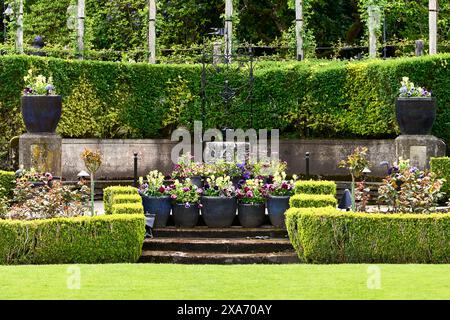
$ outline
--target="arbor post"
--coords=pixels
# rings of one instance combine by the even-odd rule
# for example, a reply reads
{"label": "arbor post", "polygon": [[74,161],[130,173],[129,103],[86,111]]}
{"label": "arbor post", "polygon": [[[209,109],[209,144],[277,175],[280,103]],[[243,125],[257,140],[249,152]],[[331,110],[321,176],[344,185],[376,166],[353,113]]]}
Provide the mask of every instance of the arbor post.
{"label": "arbor post", "polygon": [[156,0],[149,0],[148,4],[149,8],[149,20],[148,41],[149,58],[148,62],[152,64],[156,64]]}

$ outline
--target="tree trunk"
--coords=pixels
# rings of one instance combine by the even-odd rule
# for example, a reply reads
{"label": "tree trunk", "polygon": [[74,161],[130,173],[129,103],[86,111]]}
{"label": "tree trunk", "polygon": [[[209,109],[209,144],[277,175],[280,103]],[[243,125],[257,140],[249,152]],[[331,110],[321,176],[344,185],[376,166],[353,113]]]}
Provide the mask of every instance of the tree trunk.
{"label": "tree trunk", "polygon": [[19,10],[17,18],[17,22],[16,39],[16,49],[17,53],[22,54],[23,52],[23,15],[24,7],[23,0],[19,0]]}
{"label": "tree trunk", "polygon": [[226,1],[225,6],[225,48],[226,62],[229,63],[231,62],[232,49],[233,25],[232,19],[233,15],[233,1],[231,0],[224,0]]}
{"label": "tree trunk", "polygon": [[83,59],[84,53],[84,31],[85,9],[85,0],[78,0],[77,17],[77,51],[79,55],[80,59]]}
{"label": "tree trunk", "polygon": [[304,47],[303,36],[303,5],[302,0],[296,0],[296,6],[295,4],[296,14],[296,34],[297,56],[297,60],[300,60],[299,61],[304,59],[304,52],[303,45]]}
{"label": "tree trunk", "polygon": [[149,8],[149,20],[148,41],[149,58],[148,62],[152,64],[156,64],[156,33],[155,29],[156,19],[156,0],[149,0],[148,4]]}
{"label": "tree trunk", "polygon": [[433,55],[437,53],[437,29],[438,9],[438,5],[437,0],[429,0],[429,55]]}

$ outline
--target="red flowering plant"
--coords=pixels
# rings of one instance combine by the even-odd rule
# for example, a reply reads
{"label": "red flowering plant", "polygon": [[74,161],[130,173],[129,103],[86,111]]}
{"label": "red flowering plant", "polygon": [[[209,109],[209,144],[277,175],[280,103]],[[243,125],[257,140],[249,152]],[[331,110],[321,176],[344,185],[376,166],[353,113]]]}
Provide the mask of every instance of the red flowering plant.
{"label": "red flowering plant", "polygon": [[297,181],[297,177],[295,174],[290,181],[286,179],[286,175],[285,171],[280,173],[276,173],[273,179],[272,183],[267,184],[263,187],[266,189],[266,193],[271,196],[292,196],[294,193],[294,186],[296,179]]}
{"label": "red flowering plant", "polygon": [[141,176],[140,181],[139,193],[146,196],[151,197],[161,197],[168,196],[171,190],[171,186],[165,186],[164,183],[165,179],[164,175],[160,172],[156,170],[150,172],[147,176],[147,180],[146,184]]}
{"label": "red flowering plant", "polygon": [[201,208],[200,200],[203,190],[192,184],[190,179],[188,178],[181,182],[175,179],[173,187],[171,185],[170,195],[172,200],[177,204],[184,204],[187,209],[193,205],[197,205]]}
{"label": "red flowering plant", "polygon": [[259,179],[249,179],[251,180],[246,180],[245,184],[242,185],[240,189],[238,189],[236,195],[239,202],[245,204],[260,204],[265,202],[267,197],[267,190],[264,186],[263,181]]}

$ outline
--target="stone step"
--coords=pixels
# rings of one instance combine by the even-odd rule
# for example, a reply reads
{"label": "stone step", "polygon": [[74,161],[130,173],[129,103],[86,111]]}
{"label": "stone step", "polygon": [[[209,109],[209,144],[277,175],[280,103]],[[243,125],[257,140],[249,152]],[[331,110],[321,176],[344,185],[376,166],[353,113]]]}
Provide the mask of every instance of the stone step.
{"label": "stone step", "polygon": [[218,238],[214,239],[198,238],[155,238],[151,239],[145,239],[143,246],[143,250],[148,251],[171,251],[194,252],[209,252],[232,253],[263,253],[280,252],[293,249],[289,239],[257,239],[253,238],[243,239],[226,239]]}
{"label": "stone step", "polygon": [[238,238],[245,239],[247,238],[264,237],[286,239],[288,238],[288,234],[286,230],[269,226],[263,226],[259,228],[244,228],[239,226],[235,226],[228,228],[210,228],[203,226],[198,226],[194,228],[178,228],[174,227],[156,228],[152,231],[155,238],[205,238],[209,239],[214,238],[226,239],[233,238]]}
{"label": "stone step", "polygon": [[142,263],[166,263],[189,264],[291,264],[300,262],[296,253],[292,249],[292,251],[273,253],[236,253],[232,254],[230,253],[210,252],[206,253],[198,252],[193,253],[191,252],[167,251],[144,251],[139,261]]}

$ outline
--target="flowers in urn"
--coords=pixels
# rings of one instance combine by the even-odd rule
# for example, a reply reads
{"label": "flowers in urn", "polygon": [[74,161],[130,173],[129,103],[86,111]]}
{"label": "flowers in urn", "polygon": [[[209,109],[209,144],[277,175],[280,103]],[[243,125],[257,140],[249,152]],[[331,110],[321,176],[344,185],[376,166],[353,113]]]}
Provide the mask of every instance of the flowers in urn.
{"label": "flowers in urn", "polygon": [[170,194],[173,201],[178,204],[183,204],[187,209],[193,205],[200,205],[200,198],[203,192],[203,190],[192,184],[189,178],[187,178],[181,183],[177,178],[174,182],[173,186],[171,186]]}
{"label": "flowers in urn", "polygon": [[267,192],[265,188],[262,180],[258,179],[251,179],[246,181],[244,185],[237,191],[237,197],[240,203],[247,204],[260,204],[266,202]]}
{"label": "flowers in urn", "polygon": [[181,155],[178,161],[178,164],[175,165],[172,174],[172,178],[180,178],[178,179],[193,177],[202,177],[204,170],[204,163],[198,163],[194,161],[192,156],[188,153]]}
{"label": "flowers in urn", "polygon": [[230,198],[235,195],[235,189],[231,180],[229,176],[223,176],[215,177],[214,175],[208,178],[207,178],[203,194],[204,196],[213,197],[221,197]]}
{"label": "flowers in urn", "polygon": [[424,98],[431,97],[431,91],[429,91],[422,87],[416,87],[414,83],[410,81],[411,80],[407,77],[403,77],[401,83],[401,87],[399,91],[399,97],[404,98]]}
{"label": "flowers in urn", "polygon": [[142,195],[153,197],[163,197],[168,195],[171,190],[171,186],[165,186],[164,183],[165,179],[164,175],[160,172],[156,170],[150,172],[147,176],[147,181],[145,184],[143,177],[140,177],[139,182],[140,187],[138,191]]}
{"label": "flowers in urn", "polygon": [[267,184],[263,187],[266,189],[266,193],[271,196],[292,196],[294,193],[294,187],[295,181],[299,178],[295,175],[292,176],[292,179],[288,180],[286,179],[286,175],[286,172],[276,173],[271,184]]}
{"label": "flowers in urn", "polygon": [[47,78],[43,75],[39,75],[35,76],[32,69],[29,69],[26,76],[24,77],[25,87],[24,91],[24,95],[56,95],[55,88],[53,84],[53,80],[52,76]]}

